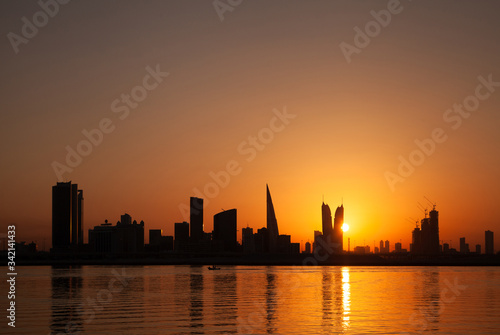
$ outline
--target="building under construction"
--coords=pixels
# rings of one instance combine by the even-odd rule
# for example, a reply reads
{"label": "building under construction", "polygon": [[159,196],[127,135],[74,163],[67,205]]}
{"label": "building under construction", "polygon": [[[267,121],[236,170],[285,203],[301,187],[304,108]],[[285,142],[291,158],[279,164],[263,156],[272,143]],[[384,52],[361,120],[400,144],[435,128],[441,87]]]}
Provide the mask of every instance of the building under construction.
{"label": "building under construction", "polygon": [[421,220],[421,224],[420,229],[418,226],[413,230],[412,235],[412,240],[411,253],[415,255],[438,255],[440,251],[439,238],[439,229],[438,216],[439,212],[435,210],[436,205],[433,205],[433,209],[429,212],[429,216],[427,216],[427,209],[425,212],[425,217]]}

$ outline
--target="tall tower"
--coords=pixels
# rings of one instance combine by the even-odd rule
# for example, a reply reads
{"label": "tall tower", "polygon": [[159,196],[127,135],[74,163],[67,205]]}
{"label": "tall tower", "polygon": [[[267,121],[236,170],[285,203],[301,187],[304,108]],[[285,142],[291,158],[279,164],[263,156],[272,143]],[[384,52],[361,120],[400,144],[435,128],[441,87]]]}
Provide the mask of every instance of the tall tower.
{"label": "tall tower", "polygon": [[489,254],[490,255],[494,254],[494,234],[492,231],[488,230],[486,231],[485,232],[485,254]]}
{"label": "tall tower", "polygon": [[84,205],[83,190],[78,190],[77,201],[77,226],[78,232],[77,241],[78,245],[82,246],[84,244],[83,237],[83,221]]}
{"label": "tall tower", "polygon": [[192,242],[196,243],[202,240],[203,236],[204,229],[203,224],[203,199],[194,197],[190,197],[190,237]]}
{"label": "tall tower", "polygon": [[222,245],[223,251],[236,251],[237,243],[237,209],[231,209],[218,213],[214,215],[214,221],[213,240],[223,244]]}
{"label": "tall tower", "polygon": [[432,209],[429,213],[429,227],[428,225],[429,231],[428,237],[429,239],[428,244],[428,248],[429,248],[427,252],[428,254],[435,255],[439,254],[439,227],[438,218],[439,212],[435,210],[435,204]]}
{"label": "tall tower", "polygon": [[278,226],[276,217],[272,200],[269,189],[266,183],[267,197],[267,227],[269,234],[269,248],[270,252],[277,252],[277,242],[279,234]]}
{"label": "tall tower", "polygon": [[79,246],[83,245],[83,191],[78,189],[78,185],[70,182],[58,182],[52,189],[52,245],[54,250],[75,249]]}
{"label": "tall tower", "polygon": [[338,246],[335,248],[338,253],[341,253],[343,250],[343,235],[342,226],[344,222],[344,208],[342,203],[341,206],[337,207],[335,214],[333,232],[334,238],[333,240],[335,244],[336,242]]}
{"label": "tall tower", "polygon": [[322,205],[322,230],[324,241],[332,241],[333,237],[332,217],[331,212],[331,211],[328,205],[323,202]]}

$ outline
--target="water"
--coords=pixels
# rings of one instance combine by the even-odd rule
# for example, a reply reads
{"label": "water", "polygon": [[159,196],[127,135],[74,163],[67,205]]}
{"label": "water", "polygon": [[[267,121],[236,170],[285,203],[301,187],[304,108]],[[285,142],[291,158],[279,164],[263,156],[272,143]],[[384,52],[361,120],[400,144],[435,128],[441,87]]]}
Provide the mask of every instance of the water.
{"label": "water", "polygon": [[[18,334],[274,334],[500,334],[500,267],[350,267],[224,266],[218,271],[209,271],[206,267],[184,266],[83,266],[66,268],[44,267],[19,267],[16,291],[16,329],[8,327],[4,315],[0,333]],[[2,309],[5,313],[7,285],[3,280],[0,286],[2,294]]]}

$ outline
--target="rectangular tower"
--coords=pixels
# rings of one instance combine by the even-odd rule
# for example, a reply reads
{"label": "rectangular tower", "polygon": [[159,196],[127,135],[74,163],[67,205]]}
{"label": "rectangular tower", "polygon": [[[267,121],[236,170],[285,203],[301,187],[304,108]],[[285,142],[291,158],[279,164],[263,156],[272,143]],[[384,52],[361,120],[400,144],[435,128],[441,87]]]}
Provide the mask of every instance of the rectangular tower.
{"label": "rectangular tower", "polygon": [[83,191],[78,189],[78,185],[70,182],[58,182],[52,189],[52,245],[54,250],[75,249],[79,246],[83,245]]}
{"label": "rectangular tower", "polygon": [[196,243],[200,242],[202,240],[204,231],[203,222],[203,199],[194,197],[190,197],[190,236],[191,242]]}
{"label": "rectangular tower", "polygon": [[486,231],[485,232],[485,254],[489,254],[490,255],[494,254],[494,234],[492,231],[488,230]]}

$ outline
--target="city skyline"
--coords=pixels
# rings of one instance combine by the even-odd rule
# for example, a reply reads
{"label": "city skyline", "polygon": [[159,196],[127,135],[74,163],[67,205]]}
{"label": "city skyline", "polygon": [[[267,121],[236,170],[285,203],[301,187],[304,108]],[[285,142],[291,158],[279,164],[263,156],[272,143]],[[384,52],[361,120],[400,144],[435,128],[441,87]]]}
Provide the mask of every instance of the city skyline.
{"label": "city skyline", "polygon": [[[408,246],[414,226],[408,219],[424,218],[417,204],[427,197],[440,207],[440,234],[456,246],[463,235],[472,245],[483,243],[485,230],[500,231],[498,155],[500,86],[498,4],[490,2],[453,4],[402,1],[386,26],[378,23],[388,10],[388,2],[296,2],[286,6],[264,2],[243,3],[220,17],[211,2],[155,2],[145,6],[131,2],[97,4],[73,2],[60,6],[58,13],[24,43],[12,45],[10,36],[23,34],[24,17],[32,23],[34,15],[43,10],[37,2],[10,2],[0,4],[4,17],[0,25],[5,38],[0,52],[3,62],[2,90],[4,99],[1,151],[3,155],[0,180],[4,194],[0,207],[4,220],[0,229],[16,223],[19,239],[51,245],[51,199],[48,185],[73,180],[85,191],[85,226],[93,226],[127,213],[144,220],[150,228],[174,235],[174,222],[189,221],[186,198],[204,198],[205,231],[213,230],[211,218],[223,208],[238,208],[238,224],[258,228],[265,226],[266,209],[261,196],[264,183],[273,185],[274,205],[280,225],[285,225],[294,242],[313,241],[312,231],[321,231],[321,214],[317,208],[324,193],[326,203],[337,204],[344,198],[346,223],[351,227],[342,241],[400,240]],[[366,33],[366,27],[379,28],[378,34]]]}
{"label": "city skyline", "polygon": [[[143,250],[138,247],[134,231],[137,224],[128,213],[124,214],[114,227],[106,218],[104,223],[88,229],[88,241],[84,241],[83,233],[86,229],[83,225],[83,190],[78,189],[78,185],[71,182],[58,182],[52,189],[52,235],[57,237],[57,243],[51,247],[55,252],[82,251],[85,242],[97,251],[109,253],[113,245],[114,250],[128,250],[130,242],[134,251]],[[172,238],[170,250],[183,251],[207,252],[212,250],[236,252],[238,243],[244,250],[249,248],[245,244],[244,228],[253,232],[253,227],[237,228],[237,209],[223,210],[213,216],[213,230],[204,231],[203,207],[204,199],[190,196],[190,221],[174,223],[175,232],[174,236],[162,235],[163,229],[148,229],[150,234],[146,234],[144,221],[140,221],[141,232],[140,245],[150,244],[151,240],[146,240],[144,236],[156,236],[153,244],[159,248],[161,239]],[[434,206],[431,211],[424,210],[424,217],[411,232],[411,241],[406,249],[400,238],[391,250],[389,240],[380,240],[380,248],[375,246],[376,242],[373,239],[373,249],[364,241],[362,245],[356,245],[354,240],[352,251],[356,253],[383,253],[407,251],[414,255],[435,256],[454,250],[464,254],[474,251],[479,254],[493,254],[494,244],[493,232],[486,229],[483,242],[470,247],[463,236],[459,240],[459,248],[453,248],[452,240],[441,239],[439,235],[438,213],[435,202],[430,204]],[[350,238],[347,237],[347,250],[344,246],[343,233],[349,229],[344,229],[344,208],[343,203],[336,209],[333,224],[330,208],[323,200],[321,207],[322,223],[322,233],[315,231],[311,250],[322,244],[330,244],[333,248],[333,253],[350,252]],[[278,252],[280,243],[283,250],[282,238],[288,239],[288,243],[294,243],[290,235],[280,235],[273,203],[268,184],[266,184],[266,226],[262,228],[266,230],[260,238],[267,240],[261,248],[272,253]],[[306,250],[306,243],[297,243],[299,252]],[[115,242],[114,230],[123,235],[118,240],[122,242]],[[185,232],[177,231],[177,225],[185,225]],[[124,236],[128,236],[129,242],[124,242]],[[251,240],[252,248],[255,249],[255,242]],[[255,228],[260,235],[261,229]],[[324,241],[319,242],[318,237]]]}

